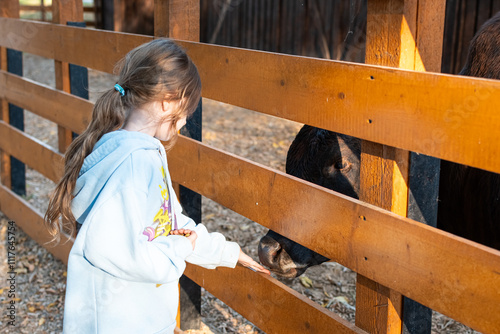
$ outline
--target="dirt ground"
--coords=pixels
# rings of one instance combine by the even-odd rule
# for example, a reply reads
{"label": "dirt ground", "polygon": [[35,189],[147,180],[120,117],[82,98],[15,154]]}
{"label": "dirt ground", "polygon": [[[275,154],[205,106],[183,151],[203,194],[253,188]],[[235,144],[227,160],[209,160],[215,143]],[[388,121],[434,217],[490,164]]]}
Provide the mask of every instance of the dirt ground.
{"label": "dirt ground", "polygon": [[[2,317],[0,324],[0,333],[61,333],[66,274],[65,266],[21,231],[16,231],[17,310],[15,327],[8,326],[6,318]],[[273,168],[283,172],[287,149],[301,125],[296,123],[256,113],[251,111],[204,99],[203,104],[203,142]],[[330,262],[310,269],[300,278],[282,282],[349,321],[354,322],[355,308],[355,273],[339,264]],[[246,252],[256,260],[258,239],[268,230],[210,200],[203,198],[203,222],[209,230],[222,232],[228,239],[238,242]],[[202,329],[188,331],[197,334],[220,333],[264,333],[207,292],[202,291]],[[35,171],[27,168],[27,200],[42,213],[46,210],[49,194],[55,185]],[[31,55],[24,54],[24,76],[54,87],[53,61]],[[57,141],[57,128],[54,124],[26,111],[25,131],[55,148]],[[434,313],[432,333],[478,333],[442,315]],[[94,101],[101,91],[110,87],[115,83],[113,76],[90,70],[89,75],[90,100]],[[6,255],[8,218],[0,213],[0,270],[3,276],[8,271]],[[7,294],[9,287],[3,278],[0,284],[0,303],[4,308],[8,301]]]}

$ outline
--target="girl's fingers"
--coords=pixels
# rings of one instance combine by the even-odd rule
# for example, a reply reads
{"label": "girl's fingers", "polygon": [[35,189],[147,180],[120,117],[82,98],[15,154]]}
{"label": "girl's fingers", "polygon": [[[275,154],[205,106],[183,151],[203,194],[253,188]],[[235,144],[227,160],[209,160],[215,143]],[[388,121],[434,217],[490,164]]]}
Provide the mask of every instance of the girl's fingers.
{"label": "girl's fingers", "polygon": [[242,251],[240,249],[240,253],[238,261],[240,264],[252,270],[257,272],[261,272],[269,275],[270,271],[265,268]]}
{"label": "girl's fingers", "polygon": [[264,273],[270,275],[270,271],[265,268],[261,265],[256,262],[249,267],[249,268],[255,271]]}
{"label": "girl's fingers", "polygon": [[170,233],[172,235],[189,235],[194,231],[187,229],[178,229],[176,230],[171,230]]}
{"label": "girl's fingers", "polygon": [[185,236],[187,237],[191,235],[192,233],[196,233],[191,230],[187,229],[182,229],[180,233],[180,234]]}

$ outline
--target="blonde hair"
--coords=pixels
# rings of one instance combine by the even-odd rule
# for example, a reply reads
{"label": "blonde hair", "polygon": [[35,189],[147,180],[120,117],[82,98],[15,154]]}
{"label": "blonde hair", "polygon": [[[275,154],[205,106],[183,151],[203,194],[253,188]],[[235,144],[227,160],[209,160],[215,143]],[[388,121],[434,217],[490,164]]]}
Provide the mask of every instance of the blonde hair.
{"label": "blonde hair", "polygon": [[84,160],[92,151],[96,143],[104,134],[121,128],[128,118],[131,111],[152,102],[166,100],[179,102],[179,109],[160,121],[170,121],[172,133],[176,134],[173,138],[166,143],[166,149],[171,148],[177,138],[176,125],[178,121],[184,117],[188,117],[195,111],[201,96],[201,83],[197,69],[182,48],[169,39],[156,39],[132,50],[116,65],[119,70],[118,84],[126,91],[123,96],[112,87],[101,96],[96,102],[93,109],[92,118],[86,130],[73,141],[66,152],[64,160],[64,175],[56,187],[50,199],[49,206],[44,218],[47,228],[56,243],[60,242],[61,233],[66,233],[70,236],[75,235],[76,229],[76,221],[71,210],[71,203],[77,179]]}

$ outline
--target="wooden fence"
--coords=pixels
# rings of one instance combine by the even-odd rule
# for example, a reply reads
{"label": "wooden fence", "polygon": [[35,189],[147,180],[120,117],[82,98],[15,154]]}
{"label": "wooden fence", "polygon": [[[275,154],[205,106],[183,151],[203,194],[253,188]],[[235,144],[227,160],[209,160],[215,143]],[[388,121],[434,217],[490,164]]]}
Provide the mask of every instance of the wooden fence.
{"label": "wooden fence", "polygon": [[[498,333],[500,321],[500,252],[406,218],[409,150],[499,173],[500,81],[422,72],[423,70],[439,72],[443,30],[444,22],[444,1],[368,0],[367,62],[377,65],[358,64],[249,50],[199,43],[199,1],[155,0],[155,35],[179,39],[199,68],[205,97],[275,116],[362,138],[362,201],[353,199],[182,136],[168,157],[173,180],[344,265],[358,273],[355,326],[270,277],[239,267],[234,270],[222,268],[212,271],[188,265],[185,274],[267,333],[329,333],[402,332],[402,294],[484,333]],[[2,151],[2,183],[0,187],[0,209],[38,243],[45,243],[49,238],[42,221],[42,215],[8,187],[8,155],[14,156],[55,182],[62,176],[62,152],[68,143],[68,132],[82,133],[89,121],[93,103],[69,94],[67,83],[67,67],[69,63],[111,73],[116,62],[135,46],[150,41],[154,37],[65,26],[66,21],[81,21],[81,1],[75,0],[75,12],[60,10],[59,25],[18,19],[18,0],[0,2],[0,47],[0,97],[3,101],[0,125],[0,147]],[[59,66],[57,90],[7,72],[7,48],[54,59]],[[7,103],[27,109],[60,125],[62,142],[58,150],[47,146],[8,124]],[[47,249],[66,263],[71,242]],[[380,189],[382,200],[372,197],[373,189]],[[308,233],[303,233],[302,224],[308,225]],[[63,1],[53,0],[56,9]]]}

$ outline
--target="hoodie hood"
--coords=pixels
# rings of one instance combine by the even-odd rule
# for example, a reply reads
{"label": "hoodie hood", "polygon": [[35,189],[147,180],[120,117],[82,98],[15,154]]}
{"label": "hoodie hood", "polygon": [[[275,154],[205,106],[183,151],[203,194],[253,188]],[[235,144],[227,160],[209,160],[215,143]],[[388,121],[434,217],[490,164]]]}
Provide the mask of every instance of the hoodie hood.
{"label": "hoodie hood", "polygon": [[72,212],[75,218],[79,223],[83,223],[88,213],[92,207],[98,195],[111,176],[122,163],[134,152],[138,150],[156,150],[165,157],[165,149],[159,140],[151,136],[139,132],[122,130],[118,130],[103,135],[100,140],[96,143],[94,149],[85,159],[80,171],[76,184],[72,206]]}

